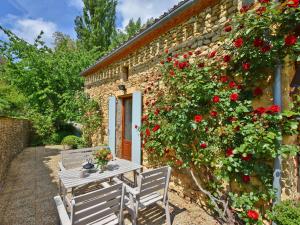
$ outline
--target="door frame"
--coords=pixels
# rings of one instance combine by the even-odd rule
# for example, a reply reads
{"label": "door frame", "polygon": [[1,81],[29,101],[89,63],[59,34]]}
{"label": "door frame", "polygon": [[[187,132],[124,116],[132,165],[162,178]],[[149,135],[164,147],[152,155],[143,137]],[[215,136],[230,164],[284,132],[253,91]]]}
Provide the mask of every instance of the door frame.
{"label": "door frame", "polygon": [[[121,109],[121,140],[121,149],[120,154],[121,152],[121,158],[123,158],[123,153],[125,134],[125,102],[124,100],[128,99],[133,98],[132,94],[125,94],[127,95],[119,96],[119,98],[121,101],[122,108]],[[132,146],[130,149],[130,157],[132,161]],[[131,141],[131,146],[132,144],[132,139]]]}

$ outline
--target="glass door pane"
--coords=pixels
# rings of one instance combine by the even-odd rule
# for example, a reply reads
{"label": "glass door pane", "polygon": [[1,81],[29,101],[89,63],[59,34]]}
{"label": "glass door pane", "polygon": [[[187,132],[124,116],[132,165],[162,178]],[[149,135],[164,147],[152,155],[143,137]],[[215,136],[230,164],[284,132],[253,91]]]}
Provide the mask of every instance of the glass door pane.
{"label": "glass door pane", "polygon": [[124,99],[124,132],[124,139],[131,141],[132,139],[132,98],[127,98],[129,99]]}

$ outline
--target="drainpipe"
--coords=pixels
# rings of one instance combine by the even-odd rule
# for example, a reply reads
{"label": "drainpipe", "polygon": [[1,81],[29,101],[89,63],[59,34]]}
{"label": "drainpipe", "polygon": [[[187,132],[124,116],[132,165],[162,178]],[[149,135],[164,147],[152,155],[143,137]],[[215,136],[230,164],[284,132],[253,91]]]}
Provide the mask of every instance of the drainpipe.
{"label": "drainpipe", "polygon": [[[280,155],[277,155],[275,159],[274,160],[273,183],[273,188],[275,191],[275,198],[273,201],[273,206],[274,206],[281,201],[281,183],[282,163],[282,159]],[[282,64],[277,64],[275,70],[274,78],[273,95],[273,99],[274,104],[280,106],[280,109],[282,109],[282,94],[281,90],[282,84],[281,78]],[[276,146],[277,149],[280,148],[281,143],[279,141]],[[276,223],[272,221],[272,225],[276,225]]]}

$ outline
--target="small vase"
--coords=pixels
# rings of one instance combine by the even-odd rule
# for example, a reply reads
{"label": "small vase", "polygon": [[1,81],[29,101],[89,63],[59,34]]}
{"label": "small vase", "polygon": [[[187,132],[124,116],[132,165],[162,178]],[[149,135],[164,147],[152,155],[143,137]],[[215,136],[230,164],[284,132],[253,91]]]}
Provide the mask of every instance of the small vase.
{"label": "small vase", "polygon": [[107,166],[107,164],[101,164],[103,165],[99,165],[99,172],[101,173],[105,171]]}

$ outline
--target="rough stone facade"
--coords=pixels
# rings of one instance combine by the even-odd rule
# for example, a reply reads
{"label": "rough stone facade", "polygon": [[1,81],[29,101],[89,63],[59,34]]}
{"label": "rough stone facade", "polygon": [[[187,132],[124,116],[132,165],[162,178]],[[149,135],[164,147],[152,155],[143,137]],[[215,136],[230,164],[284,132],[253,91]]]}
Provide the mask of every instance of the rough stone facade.
{"label": "rough stone facade", "polygon": [[[113,63],[91,75],[85,76],[85,82],[86,92],[92,97],[101,101],[103,112],[103,127],[106,132],[102,135],[96,135],[94,138],[94,145],[100,144],[108,142],[107,136],[108,122],[108,97],[112,95],[119,97],[125,94],[130,94],[138,90],[143,91],[148,88],[159,85],[157,78],[159,75],[159,70],[158,66],[161,59],[161,53],[166,49],[170,49],[170,51],[181,53],[188,50],[194,50],[198,49],[205,53],[219,47],[222,43],[219,39],[224,31],[224,24],[231,16],[242,4],[240,0],[222,0],[212,6],[208,7],[197,15],[192,17],[187,21],[173,28],[162,35],[158,38],[120,60]],[[118,85],[123,84],[127,87],[126,93],[118,90]],[[128,80],[124,79],[123,70],[124,67],[128,67]],[[143,104],[150,96],[146,92],[143,96]]]}
{"label": "rough stone facade", "polygon": [[[107,129],[108,131],[108,97],[113,95],[119,98],[125,95],[131,94],[135,91],[143,91],[143,108],[146,108],[146,103],[152,97],[148,90],[155,88],[163,88],[163,84],[159,82],[160,71],[159,70],[159,63],[161,59],[161,54],[166,48],[171,52],[182,53],[188,51],[200,50],[204,54],[216,49],[222,44],[221,36],[224,34],[224,23],[242,6],[242,0],[220,0],[200,12],[196,15],[191,17],[186,21],[178,25],[167,31],[154,40],[119,60],[112,63],[92,74],[85,76],[85,90],[92,98],[100,100],[103,112],[103,121],[102,134],[98,134],[93,137],[93,145],[108,144]],[[170,187],[189,198],[196,198],[199,204],[201,202],[200,193],[195,192],[196,188],[193,183],[191,177],[183,171],[176,171],[176,177]],[[283,195],[289,196],[293,193],[298,196],[296,189],[296,168],[295,159],[284,164]],[[289,94],[290,86],[290,82],[294,73],[293,68],[290,64],[284,67],[283,78],[283,84],[284,106],[287,107],[287,104],[290,100]],[[116,138],[117,155],[120,155],[121,141],[121,101],[117,101]],[[254,105],[268,105],[272,104],[272,80],[268,80],[265,85],[264,95],[259,102],[255,102]],[[122,84],[126,85],[126,92],[118,90],[118,86]],[[124,67],[128,68],[128,79],[124,78]],[[289,140],[294,143],[295,140]]]}
{"label": "rough stone facade", "polygon": [[6,175],[7,170],[10,163],[13,158],[21,151],[28,146],[30,137],[31,129],[30,122],[26,120],[17,119],[2,117],[0,117],[0,189]]}

